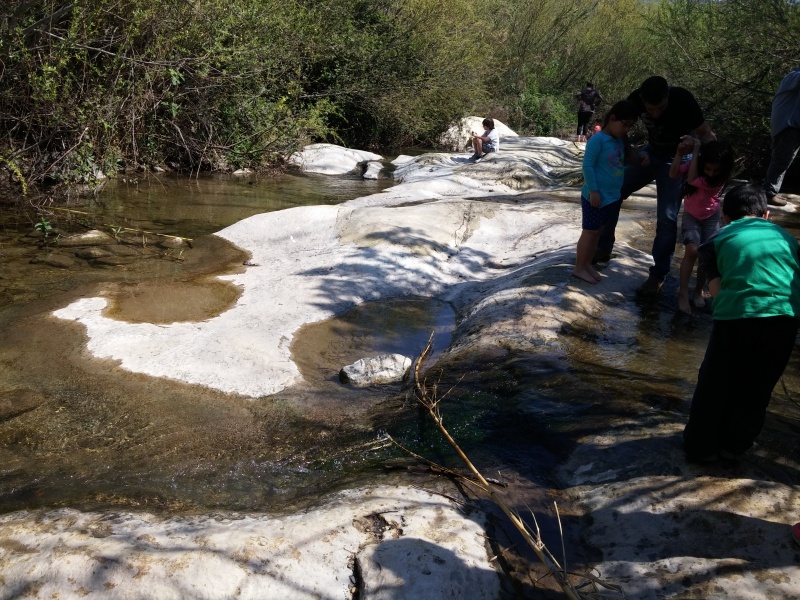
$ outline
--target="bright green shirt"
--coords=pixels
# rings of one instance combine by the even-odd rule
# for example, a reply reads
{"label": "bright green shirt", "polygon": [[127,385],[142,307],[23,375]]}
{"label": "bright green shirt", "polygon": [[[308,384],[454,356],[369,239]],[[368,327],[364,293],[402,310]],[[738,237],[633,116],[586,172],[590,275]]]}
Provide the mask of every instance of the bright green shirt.
{"label": "bright green shirt", "polygon": [[713,319],[718,320],[788,316],[800,318],[800,262],[798,241],[786,230],[762,218],[741,218],[722,228],[714,238],[702,246],[701,255],[709,280],[721,276],[721,289],[713,302]]}

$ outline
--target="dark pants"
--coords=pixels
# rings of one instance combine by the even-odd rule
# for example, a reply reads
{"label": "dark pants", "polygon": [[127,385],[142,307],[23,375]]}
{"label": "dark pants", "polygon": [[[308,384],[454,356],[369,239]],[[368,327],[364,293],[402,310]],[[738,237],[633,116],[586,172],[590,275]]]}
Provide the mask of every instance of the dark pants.
{"label": "dark pants", "polygon": [[771,395],[789,360],[798,330],[799,320],[786,316],[721,321],[715,319],[705,356],[699,371],[698,380],[692,401],[689,420],[684,431],[684,447],[689,457],[705,457],[724,451],[737,455],[749,449],[762,429]]}
{"label": "dark pants", "polygon": [[[677,238],[678,224],[678,214],[682,203],[681,190],[682,179],[674,179],[669,176],[671,161],[662,159],[652,155],[648,166],[630,165],[625,168],[623,183],[620,196],[623,201],[631,195],[655,180],[657,196],[657,215],[656,232],[651,251],[655,263],[650,269],[650,276],[662,282],[669,272]],[[619,215],[618,211],[606,224],[598,243],[597,255],[610,256],[615,240],[615,229]],[[617,203],[616,207],[621,207],[623,203]]]}
{"label": "dark pants", "polygon": [[594,113],[590,112],[578,111],[578,118],[577,135],[581,136],[585,136],[589,128],[589,123]]}
{"label": "dark pants", "polygon": [[787,127],[776,136],[772,138],[772,144],[771,159],[768,167],[764,185],[765,190],[769,198],[774,197],[780,191],[785,174],[796,157],[800,148],[800,128],[792,127]]}

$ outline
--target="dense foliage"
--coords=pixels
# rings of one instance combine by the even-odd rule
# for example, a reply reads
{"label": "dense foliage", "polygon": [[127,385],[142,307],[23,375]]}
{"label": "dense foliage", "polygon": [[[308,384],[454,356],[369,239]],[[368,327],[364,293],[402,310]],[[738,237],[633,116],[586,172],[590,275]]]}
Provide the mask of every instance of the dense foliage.
{"label": "dense foliage", "polygon": [[747,175],[762,176],[769,158],[770,140],[769,120],[772,98],[782,78],[793,68],[800,67],[800,4],[794,0],[732,0],[712,2],[693,0],[678,0],[662,3],[651,27],[660,46],[671,49],[665,72],[694,92],[706,112],[706,117],[716,132],[734,143]]}
{"label": "dense foliage", "polygon": [[682,0],[654,2],[643,0],[372,0],[196,0],[180,3],[162,0],[9,0],[0,11],[0,165],[15,179],[30,183],[91,181],[98,172],[165,165],[188,171],[274,168],[302,144],[319,140],[377,149],[414,144],[431,145],[450,122],[467,114],[492,115],[524,134],[569,136],[576,120],[573,93],[591,78],[610,103],[626,95],[654,72],[695,92],[716,131],[734,141],[753,173],[763,168],[769,147],[768,120],[772,95],[783,74],[800,61],[800,8],[793,0]]}

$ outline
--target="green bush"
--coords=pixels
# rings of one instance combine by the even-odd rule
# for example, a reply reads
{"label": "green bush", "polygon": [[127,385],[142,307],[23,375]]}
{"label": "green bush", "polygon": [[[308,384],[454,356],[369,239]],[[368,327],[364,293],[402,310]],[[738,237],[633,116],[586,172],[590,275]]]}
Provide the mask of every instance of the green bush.
{"label": "green bush", "polygon": [[412,144],[431,145],[450,122],[467,115],[495,115],[522,134],[567,135],[575,125],[575,92],[591,79],[606,98],[603,109],[629,94],[646,77],[658,73],[696,93],[713,128],[736,144],[752,172],[763,169],[770,141],[766,121],[774,89],[784,74],[800,57],[800,5],[790,0],[665,1],[629,0],[450,0],[297,0],[195,0],[189,4],[162,0],[79,0],[58,4],[36,0],[11,0],[0,8],[0,156],[17,170],[16,177],[34,184],[88,182],[99,172],[168,164],[183,170],[265,169],[281,165],[290,153],[310,141],[329,141],[355,147],[378,149]]}

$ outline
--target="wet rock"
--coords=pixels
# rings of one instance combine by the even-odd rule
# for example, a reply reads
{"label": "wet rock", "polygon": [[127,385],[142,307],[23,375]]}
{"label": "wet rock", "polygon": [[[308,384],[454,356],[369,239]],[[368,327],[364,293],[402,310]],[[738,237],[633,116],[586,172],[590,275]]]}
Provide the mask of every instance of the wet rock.
{"label": "wet rock", "polygon": [[138,246],[133,246],[120,244],[116,244],[108,247],[107,248],[110,253],[116,256],[131,257],[140,257],[143,253],[142,248]]}
{"label": "wet rock", "polygon": [[62,236],[59,240],[59,247],[65,247],[90,246],[108,245],[114,241],[112,237],[105,233],[99,230],[93,230],[83,233],[74,235]]}
{"label": "wet rock", "polygon": [[119,266],[132,264],[136,261],[136,257],[130,257],[109,255],[109,256],[100,257],[91,261],[92,266],[106,267],[107,266]]}
{"label": "wet rock", "polygon": [[0,392],[0,422],[8,420],[30,411],[44,403],[45,399],[44,395],[25,389],[19,389],[5,392]]}
{"label": "wet rock", "polygon": [[379,179],[380,173],[383,167],[382,163],[378,161],[370,161],[366,163],[362,177],[363,179],[374,180]]}
{"label": "wet rock", "polygon": [[33,258],[30,262],[32,264],[42,264],[57,268],[67,269],[75,265],[75,261],[69,256],[58,254],[50,254],[45,256]]}
{"label": "wet rock", "polygon": [[369,358],[363,358],[350,365],[344,367],[340,370],[339,377],[341,382],[353,385],[358,387],[379,384],[383,384],[402,381],[412,362],[411,358],[398,354],[385,354]]}
{"label": "wet rock", "polygon": [[44,238],[50,239],[54,239],[62,233],[58,228],[52,228],[47,231],[46,237],[44,231],[37,229],[35,229],[28,233],[26,237],[31,238],[35,240],[41,240]]}
{"label": "wet rock", "polygon": [[169,249],[176,249],[185,248],[188,246],[186,242],[183,238],[177,237],[167,237],[160,240],[157,245],[162,248]]}
{"label": "wet rock", "polygon": [[29,246],[11,246],[4,247],[0,249],[0,255],[6,258],[23,258],[30,255],[37,251]]}
{"label": "wet rock", "polygon": [[108,251],[98,247],[91,247],[76,251],[75,256],[82,259],[89,260],[105,257],[111,256],[113,254]]}

